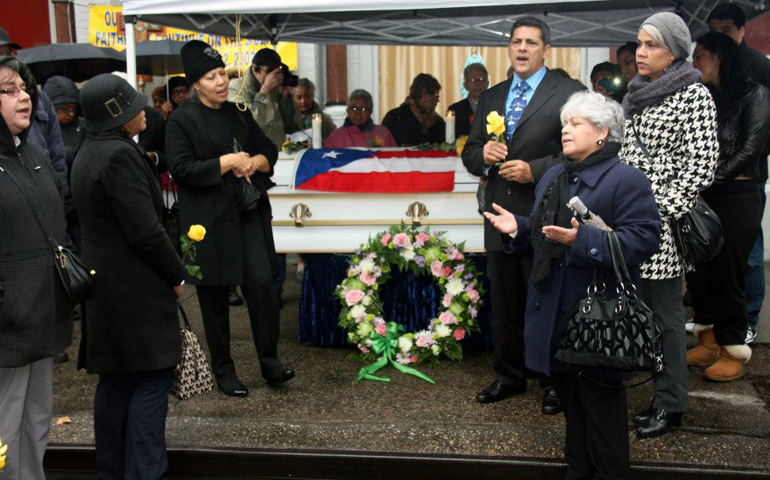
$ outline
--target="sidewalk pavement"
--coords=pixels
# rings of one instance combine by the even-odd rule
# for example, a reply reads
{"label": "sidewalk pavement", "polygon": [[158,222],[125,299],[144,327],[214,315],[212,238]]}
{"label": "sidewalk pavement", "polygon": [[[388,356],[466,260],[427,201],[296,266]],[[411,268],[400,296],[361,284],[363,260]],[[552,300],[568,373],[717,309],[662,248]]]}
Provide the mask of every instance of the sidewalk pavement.
{"label": "sidewalk pavement", "polygon": [[[438,365],[418,368],[436,380],[436,386],[389,368],[382,371],[392,382],[354,382],[361,363],[349,357],[353,350],[323,348],[297,343],[299,284],[292,274],[286,284],[279,351],[283,361],[297,371],[297,378],[280,388],[269,388],[261,378],[244,306],[231,308],[233,354],[239,375],[250,390],[248,398],[230,398],[217,391],[184,402],[171,397],[166,436],[170,447],[208,447],[310,449],[547,458],[562,459],[564,426],[563,415],[546,416],[540,413],[541,392],[535,381],[530,381],[527,393],[490,406],[478,404],[473,397],[492,380],[492,352],[470,353],[461,364],[444,360]],[[681,428],[659,439],[637,439],[630,417],[648,406],[652,388],[649,384],[629,391],[629,433],[632,461],[707,465],[770,470],[770,345],[756,345],[745,378],[726,384],[704,382],[700,369],[690,369],[690,404]],[[53,444],[94,444],[92,405],[97,378],[75,370],[76,342],[67,350],[74,360],[54,367],[54,423],[49,440]],[[194,289],[188,287],[184,303],[197,336],[203,341],[204,336]],[[759,338],[770,341],[770,320],[763,318]],[[66,416],[72,423],[55,424]],[[770,311],[767,298],[763,317]]]}

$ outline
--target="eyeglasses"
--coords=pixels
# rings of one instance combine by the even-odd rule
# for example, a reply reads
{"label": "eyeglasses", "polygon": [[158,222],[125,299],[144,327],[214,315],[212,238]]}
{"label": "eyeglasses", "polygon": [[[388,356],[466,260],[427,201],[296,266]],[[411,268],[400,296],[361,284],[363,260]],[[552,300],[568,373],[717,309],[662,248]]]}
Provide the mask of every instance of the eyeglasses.
{"label": "eyeglasses", "polygon": [[355,113],[360,112],[366,113],[371,111],[373,109],[366,107],[349,107],[350,110]]}
{"label": "eyeglasses", "polygon": [[473,78],[469,78],[467,81],[470,83],[474,84],[479,83],[483,83],[488,82],[488,79],[484,77],[475,77]]}
{"label": "eyeglasses", "polygon": [[16,87],[12,87],[14,88],[0,90],[0,94],[5,94],[13,98],[18,97],[22,91],[26,91],[27,90],[20,88]]}
{"label": "eyeglasses", "polygon": [[60,111],[67,114],[74,114],[76,111],[76,107],[67,107],[57,106],[55,110]]}

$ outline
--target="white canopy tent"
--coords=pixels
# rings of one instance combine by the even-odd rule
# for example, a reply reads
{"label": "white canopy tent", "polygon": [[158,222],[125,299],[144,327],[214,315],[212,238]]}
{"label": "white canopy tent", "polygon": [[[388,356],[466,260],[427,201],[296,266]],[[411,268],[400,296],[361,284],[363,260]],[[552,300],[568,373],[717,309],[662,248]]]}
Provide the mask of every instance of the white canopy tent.
{"label": "white canopy tent", "polygon": [[[722,0],[469,0],[322,0],[284,0],[277,2],[246,0],[123,0],[124,14],[149,22],[223,35],[234,35],[236,30],[236,15],[241,14],[240,32],[243,37],[265,40],[307,42],[311,43],[498,46],[506,44],[510,28],[515,19],[524,15],[534,15],[545,19],[552,30],[554,46],[615,46],[634,39],[640,22],[655,11],[678,11],[696,35],[706,31],[705,19],[712,8]],[[766,11],[765,0],[744,0],[736,2],[742,5],[750,18]]]}

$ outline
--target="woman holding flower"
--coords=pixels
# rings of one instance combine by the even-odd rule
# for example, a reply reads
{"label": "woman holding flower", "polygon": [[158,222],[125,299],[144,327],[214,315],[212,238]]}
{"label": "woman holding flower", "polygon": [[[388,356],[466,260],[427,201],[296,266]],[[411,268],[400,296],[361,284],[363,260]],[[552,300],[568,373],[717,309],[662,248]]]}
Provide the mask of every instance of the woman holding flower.
{"label": "woman holding flower", "polygon": [[[572,95],[561,110],[563,155],[562,163],[549,170],[536,187],[534,207],[529,216],[515,215],[493,203],[497,215],[487,212],[485,216],[493,227],[503,233],[500,240],[510,253],[533,252],[533,262],[527,298],[525,328],[526,367],[551,378],[562,405],[566,420],[565,456],[568,462],[567,478],[603,478],[617,480],[630,479],[626,392],[620,388],[623,375],[609,370],[597,370],[578,372],[555,360],[556,348],[566,328],[568,318],[594,278],[595,269],[604,269],[602,277],[608,297],[615,292],[614,276],[607,232],[580,224],[566,205],[571,197],[578,196],[590,210],[601,217],[618,235],[632,278],[639,284],[639,265],[657,251],[661,223],[649,181],[641,171],[621,163],[618,154],[623,136],[623,114],[619,104],[596,93],[581,92]],[[601,378],[601,386],[589,377]]]}
{"label": "woman holding flower", "polygon": [[273,283],[278,267],[271,225],[272,213],[267,190],[274,185],[270,180],[277,157],[277,148],[260,129],[249,112],[240,112],[227,98],[229,80],[220,54],[206,43],[197,40],[186,43],[181,52],[187,80],[192,87],[193,97],[172,113],[167,124],[166,148],[170,170],[179,188],[180,214],[183,230],[197,223],[207,229],[206,239],[196,246],[200,277],[191,275],[187,280],[195,284],[217,386],[228,396],[247,396],[248,390],[238,377],[230,351],[230,331],[228,298],[231,285],[240,285],[247,304],[251,327],[263,377],[269,385],[277,385],[294,378],[294,372],[279,361],[277,351],[279,332],[279,294]]}
{"label": "woman holding flower", "polygon": [[99,375],[94,404],[94,423],[97,478],[163,478],[167,468],[165,422],[174,369],[182,360],[176,299],[182,296],[185,271],[162,225],[163,200],[153,165],[142,148],[131,138],[146,128],[143,109],[147,100],[120,77],[105,73],[90,80],[80,94],[88,135],[77,155],[72,173],[72,193],[81,219],[84,263],[96,270],[96,295],[86,303],[88,312],[83,328],[80,363],[90,373]]}

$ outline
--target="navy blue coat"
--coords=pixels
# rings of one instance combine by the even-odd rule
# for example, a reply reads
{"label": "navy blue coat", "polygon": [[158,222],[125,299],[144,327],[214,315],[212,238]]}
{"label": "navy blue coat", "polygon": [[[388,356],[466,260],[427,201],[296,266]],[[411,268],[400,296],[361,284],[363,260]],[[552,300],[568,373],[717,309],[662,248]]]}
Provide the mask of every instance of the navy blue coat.
{"label": "navy blue coat", "polygon": [[[528,288],[525,328],[526,365],[530,369],[550,376],[552,371],[568,371],[568,366],[554,360],[559,341],[566,327],[568,317],[581,299],[585,298],[587,288],[592,280],[595,267],[606,269],[602,277],[609,297],[616,290],[607,233],[594,227],[580,225],[573,247],[566,247],[564,259],[555,263],[547,290],[540,291],[532,285]],[[570,196],[579,196],[588,209],[602,218],[618,235],[629,270],[638,290],[640,281],[639,265],[648,259],[658,250],[661,221],[648,177],[639,170],[622,163],[615,157],[570,176]],[[549,183],[565,170],[563,165],[557,165],[549,170],[536,187],[534,207],[530,217],[516,216],[519,227],[517,236],[509,242],[514,254],[532,253],[530,230],[531,221]],[[614,377],[610,372],[595,372]]]}

